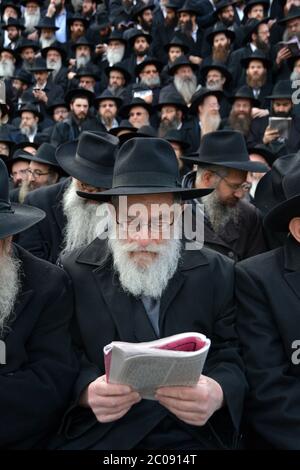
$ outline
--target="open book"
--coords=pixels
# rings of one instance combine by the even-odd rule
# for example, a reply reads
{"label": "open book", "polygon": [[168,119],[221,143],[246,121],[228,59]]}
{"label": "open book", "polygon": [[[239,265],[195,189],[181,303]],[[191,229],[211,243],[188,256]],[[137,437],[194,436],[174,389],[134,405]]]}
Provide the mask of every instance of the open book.
{"label": "open book", "polygon": [[279,134],[279,140],[283,141],[288,139],[291,126],[292,122],[292,118],[290,117],[275,117],[271,116],[270,118],[269,116],[269,124],[268,124],[270,128],[278,130]]}
{"label": "open book", "polygon": [[113,342],[104,347],[104,354],[106,375],[108,383],[115,383],[129,385],[140,393],[143,398],[150,399],[154,399],[155,390],[161,386],[194,386],[199,380],[210,345],[210,340],[205,336],[198,333],[190,332],[175,335],[154,341],[139,343]]}
{"label": "open book", "polygon": [[298,56],[300,52],[300,44],[298,39],[295,35],[295,37],[293,37],[288,41],[284,42],[284,41],[278,43],[281,48],[286,47],[288,47],[293,57],[294,56]]}

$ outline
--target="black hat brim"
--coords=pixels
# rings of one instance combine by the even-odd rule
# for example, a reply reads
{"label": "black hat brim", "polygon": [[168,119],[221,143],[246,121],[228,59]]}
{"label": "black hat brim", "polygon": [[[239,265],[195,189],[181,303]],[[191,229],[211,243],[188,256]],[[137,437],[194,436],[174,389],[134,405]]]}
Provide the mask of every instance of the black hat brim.
{"label": "black hat brim", "polygon": [[210,64],[203,67],[200,70],[203,76],[206,76],[210,70],[218,70],[221,74],[225,76],[227,83],[227,84],[232,81],[232,75],[226,67],[219,65]]}
{"label": "black hat brim", "polygon": [[78,142],[79,141],[73,141],[61,145],[57,148],[56,153],[56,158],[59,164],[67,174],[75,178],[84,183],[95,187],[102,188],[111,188],[112,182],[112,178],[113,168],[107,172],[107,174],[104,173],[104,168],[99,166],[99,172],[96,171],[94,167],[92,168],[87,165],[86,166],[82,163],[79,163],[75,158]]}
{"label": "black hat brim", "polygon": [[15,235],[29,228],[44,219],[46,215],[44,211],[35,207],[30,206],[23,204],[11,204],[13,212],[0,213],[0,239]]}
{"label": "black hat brim", "polygon": [[219,102],[221,102],[220,101],[224,95],[224,93],[220,90],[207,90],[207,92],[203,93],[204,94],[198,96],[191,105],[189,109],[190,114],[197,114],[198,112],[198,106],[201,105],[205,98],[209,96],[215,96]]}
{"label": "black hat brim", "polygon": [[233,161],[228,160],[220,161],[215,161],[210,157],[207,158],[207,160],[204,158],[200,159],[196,157],[190,156],[185,157],[181,157],[182,160],[199,165],[207,165],[205,164],[217,165],[223,167],[230,168],[243,171],[251,172],[264,173],[269,170],[267,166],[262,163],[256,162],[251,161],[251,160],[243,162]]}
{"label": "black hat brim", "polygon": [[231,41],[231,43],[233,43],[235,39],[236,36],[234,32],[228,29],[225,28],[221,30],[212,31],[207,35],[206,39],[209,44],[212,44],[213,42],[213,38],[218,34],[225,34]]}
{"label": "black hat brim", "polygon": [[182,200],[188,200],[202,197],[210,193],[214,190],[213,188],[205,189],[192,189],[176,187],[121,187],[117,188],[113,188],[109,190],[98,193],[89,193],[78,191],[76,192],[79,196],[84,198],[101,202],[106,202],[110,201],[112,197],[136,195],[159,194],[173,193],[181,196]]}
{"label": "black hat brim", "polygon": [[71,90],[65,95],[65,101],[68,107],[69,106],[70,106],[71,101],[77,97],[83,96],[87,98],[89,102],[89,106],[93,106],[92,105],[94,101],[95,97],[94,93],[90,92],[90,91],[83,88],[82,89],[78,88]]}
{"label": "black hat brim", "polygon": [[115,66],[108,66],[110,67],[106,67],[104,71],[107,77],[109,77],[109,73],[114,70],[118,71],[123,74],[123,75],[125,79],[126,83],[130,82],[131,78],[132,78],[130,73],[125,69],[121,67]]}
{"label": "black hat brim", "polygon": [[300,194],[299,194],[281,203],[276,206],[265,216],[264,221],[264,225],[271,230],[278,232],[289,232],[289,223],[292,218],[296,217],[300,217]]}
{"label": "black hat brim", "polygon": [[254,205],[259,209],[263,216],[264,216],[274,207],[278,204],[278,200],[275,196],[273,191],[272,180],[272,175],[270,170],[262,177],[258,183],[253,201]]}

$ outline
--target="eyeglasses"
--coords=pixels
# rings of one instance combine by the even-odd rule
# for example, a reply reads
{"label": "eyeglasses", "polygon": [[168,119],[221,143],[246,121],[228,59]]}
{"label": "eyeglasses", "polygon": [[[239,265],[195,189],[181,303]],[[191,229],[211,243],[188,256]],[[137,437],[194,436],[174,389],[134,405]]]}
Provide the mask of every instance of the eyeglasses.
{"label": "eyeglasses", "polygon": [[215,172],[212,172],[218,175],[221,180],[224,180],[229,187],[235,192],[239,191],[248,192],[249,192],[252,186],[252,183],[246,182],[245,182],[241,184],[236,184],[229,182],[226,178],[221,176],[219,173]]}
{"label": "eyeglasses", "polygon": [[27,169],[26,172],[29,176],[30,175],[34,177],[34,178],[38,178],[38,177],[46,175],[49,175],[50,174],[49,170],[48,172],[42,172],[39,170],[35,170]]}
{"label": "eyeglasses", "polygon": [[118,217],[116,217],[116,221],[123,231],[127,232],[130,235],[135,234],[141,231],[143,227],[147,226],[148,232],[155,234],[159,234],[166,233],[174,223],[174,214],[172,220],[165,220],[162,218],[158,220],[152,220],[149,222],[142,222],[138,217],[134,217],[128,218],[124,220],[118,220]]}
{"label": "eyeglasses", "polygon": [[147,114],[144,112],[130,112],[129,115],[129,117],[137,116],[141,116]]}
{"label": "eyeglasses", "polygon": [[9,177],[13,178],[17,176],[17,175],[21,175],[23,176],[27,174],[28,170],[26,169],[22,169],[18,171],[15,171],[9,175],[11,176]]}

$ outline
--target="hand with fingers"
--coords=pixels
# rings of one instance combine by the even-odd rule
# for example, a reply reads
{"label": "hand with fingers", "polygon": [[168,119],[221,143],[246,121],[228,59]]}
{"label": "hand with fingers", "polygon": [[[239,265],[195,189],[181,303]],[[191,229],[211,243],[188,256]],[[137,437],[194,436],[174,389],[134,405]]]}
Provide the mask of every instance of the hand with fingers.
{"label": "hand with fingers", "polygon": [[141,399],[140,395],[129,387],[125,385],[113,384],[107,383],[105,374],[89,384],[82,394],[80,401],[81,406],[90,407],[99,422],[104,423],[115,421],[123,417],[130,409],[134,404],[138,403]]}

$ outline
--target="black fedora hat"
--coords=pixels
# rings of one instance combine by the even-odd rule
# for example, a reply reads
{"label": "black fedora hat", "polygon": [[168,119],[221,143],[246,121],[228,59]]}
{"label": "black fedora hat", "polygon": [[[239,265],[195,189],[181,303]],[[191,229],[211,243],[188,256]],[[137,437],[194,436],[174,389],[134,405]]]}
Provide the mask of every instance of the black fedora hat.
{"label": "black fedora hat", "polygon": [[251,8],[257,5],[262,5],[264,9],[265,14],[267,14],[270,5],[270,1],[268,0],[248,0],[248,1],[244,8],[244,16],[246,17]]}
{"label": "black fedora hat", "polygon": [[18,3],[18,2],[10,0],[5,0],[1,2],[0,7],[0,12],[2,16],[6,7],[10,7],[14,9],[17,13],[20,18],[21,14],[21,7]]}
{"label": "black fedora hat", "polygon": [[43,71],[50,72],[54,69],[48,67],[45,59],[41,57],[40,57],[36,59],[35,60],[29,71],[32,73]]}
{"label": "black fedora hat", "polygon": [[260,172],[264,173],[268,171],[268,167],[262,163],[252,162],[249,157],[244,137],[240,132],[229,130],[218,130],[220,131],[210,132],[202,137],[198,152],[188,157],[184,157],[181,159],[200,165],[211,164],[243,171]]}
{"label": "black fedora hat", "polygon": [[85,17],[79,13],[74,13],[68,17],[67,18],[67,26],[70,27],[73,23],[78,21],[82,22],[86,30],[88,28],[89,24],[89,20]]}
{"label": "black fedora hat", "polygon": [[16,150],[15,150],[12,156],[12,157],[5,161],[7,167],[9,172],[11,172],[12,165],[17,162],[20,161],[24,161],[28,162],[30,159],[29,157],[33,156],[28,152],[22,149],[18,149]]}
{"label": "black fedora hat", "polygon": [[76,40],[74,44],[73,43],[71,47],[74,51],[77,47],[82,46],[88,46],[91,50],[94,49],[94,45],[85,37],[83,36]]}
{"label": "black fedora hat", "polygon": [[110,72],[115,70],[123,74],[126,84],[132,79],[131,75],[127,69],[127,65],[122,62],[119,62],[111,66],[106,67],[104,71],[108,78],[110,73]]}
{"label": "black fedora hat", "polygon": [[110,34],[107,40],[108,45],[110,41],[118,41],[124,43],[125,46],[127,43],[127,42],[123,35],[123,32],[119,31],[115,29]]}
{"label": "black fedora hat", "polygon": [[3,239],[19,233],[29,228],[43,219],[46,215],[44,211],[34,207],[21,204],[11,204],[9,197],[9,179],[7,169],[5,163],[0,158],[0,239]]}
{"label": "black fedora hat", "polygon": [[22,39],[18,40],[15,50],[19,55],[22,51],[23,50],[27,48],[31,48],[36,52],[40,50],[40,44],[36,41],[30,40],[26,38],[20,38]]}
{"label": "black fedora hat", "polygon": [[171,41],[164,45],[164,49],[167,53],[171,47],[178,47],[182,49],[184,55],[188,53],[190,48],[189,47],[185,41],[180,37],[175,35],[171,40]]}
{"label": "black fedora hat", "polygon": [[14,151],[16,151],[18,149],[25,149],[27,147],[31,147],[36,149],[36,150],[38,149],[40,144],[36,142],[31,142],[27,140],[24,140],[14,145]]}
{"label": "black fedora hat", "polygon": [[194,72],[197,72],[199,67],[198,66],[198,65],[191,62],[190,61],[186,56],[179,56],[168,68],[168,72],[170,75],[174,75],[178,69],[179,68],[183,66],[190,66]]}
{"label": "black fedora hat", "polygon": [[78,68],[76,74],[74,77],[75,79],[79,79],[82,77],[90,77],[94,78],[95,82],[99,80],[99,75],[96,70],[95,67],[89,64],[88,65]]}
{"label": "black fedora hat", "polygon": [[300,217],[300,167],[299,162],[292,170],[287,172],[283,177],[282,182],[282,186],[285,198],[285,200],[281,202],[271,209],[265,217],[264,220],[264,225],[275,232],[289,232],[289,223],[292,218],[296,217]]}
{"label": "black fedora hat", "polygon": [[127,119],[123,119],[120,123],[119,126],[112,129],[108,132],[111,134],[119,137],[119,134],[129,132],[135,133],[138,129],[133,126]]}
{"label": "black fedora hat", "polygon": [[107,100],[111,100],[114,101],[118,109],[122,105],[123,101],[121,98],[114,95],[107,89],[105,89],[100,95],[95,98],[95,106],[98,107],[100,102]]}
{"label": "black fedora hat", "polygon": [[155,8],[155,6],[152,0],[150,0],[147,4],[142,1],[141,2],[137,2],[135,6],[133,7],[131,15],[133,19],[135,19],[144,12],[144,11],[149,9],[153,11]]}
{"label": "black fedora hat", "polygon": [[25,28],[24,24],[21,20],[10,17],[9,17],[6,24],[5,23],[2,27],[3,30],[7,30],[9,27],[13,26],[23,31],[25,30]]}
{"label": "black fedora hat", "polygon": [[223,92],[220,90],[209,90],[208,88],[202,87],[197,91],[196,91],[192,97],[191,101],[191,105],[189,109],[190,113],[193,114],[197,114],[198,112],[198,106],[201,105],[205,98],[209,96],[215,96],[219,102],[223,95]]}
{"label": "black fedora hat", "polygon": [[54,31],[60,30],[58,29],[60,28],[56,26],[54,18],[45,16],[41,18],[39,22],[35,27],[35,29],[39,30],[44,29],[51,29]]}
{"label": "black fedora hat", "polygon": [[252,154],[257,154],[263,157],[271,168],[273,164],[277,158],[276,154],[273,153],[270,149],[268,145],[264,144],[258,144],[254,146],[249,146],[248,149],[249,155]]}
{"label": "black fedora hat", "polygon": [[195,4],[195,1],[193,0],[185,0],[184,4],[177,10],[178,13],[182,12],[186,12],[191,13],[198,14],[199,12]]}
{"label": "black fedora hat", "polygon": [[208,43],[212,45],[213,43],[214,37],[218,34],[223,34],[227,36],[231,41],[231,43],[233,43],[235,39],[235,32],[229,29],[221,22],[217,22],[214,26],[212,30],[207,34],[206,39]]}
{"label": "black fedora hat", "polygon": [[271,19],[268,17],[262,18],[264,19],[259,20],[255,18],[252,18],[248,20],[244,27],[244,34],[243,41],[242,41],[244,45],[251,41],[251,37],[253,33],[257,33],[257,31],[260,25],[268,22]]}
{"label": "black fedora hat", "polygon": [[261,51],[260,50],[256,50],[256,51],[241,59],[240,62],[243,68],[248,68],[250,62],[254,60],[259,61],[261,61],[267,69],[272,67],[272,63],[270,59]]}
{"label": "black fedora hat", "polygon": [[124,37],[128,42],[129,47],[132,48],[136,39],[139,37],[144,37],[147,41],[149,45],[152,41],[152,36],[148,33],[142,30],[135,28],[131,28],[133,29],[128,30],[127,34],[124,34]]}
{"label": "black fedora hat", "polygon": [[170,92],[160,93],[159,100],[158,104],[154,107],[158,110],[161,110],[163,106],[173,106],[179,109],[183,112],[186,113],[188,109],[184,100],[181,95],[177,92],[171,92],[173,91]]}
{"label": "black fedora hat", "polygon": [[64,98],[59,97],[57,98],[50,101],[50,99],[47,104],[47,111],[49,115],[53,115],[55,108],[60,107],[64,107],[68,109],[69,109],[69,107],[64,100]]}
{"label": "black fedora hat", "polygon": [[16,49],[11,49],[7,47],[1,47],[0,50],[0,55],[3,51],[4,52],[10,53],[17,61],[19,57],[18,51],[17,53]]}
{"label": "black fedora hat", "polygon": [[183,200],[194,198],[201,197],[211,192],[211,189],[189,189],[181,187],[177,159],[174,151],[170,143],[162,139],[149,137],[145,138],[141,137],[135,137],[124,143],[120,148],[117,154],[114,169],[112,186],[111,190],[90,194],[82,192],[77,192],[77,194],[88,199],[103,201],[109,201],[112,196],[172,193],[179,194]]}
{"label": "black fedora hat", "polygon": [[133,107],[137,107],[139,106],[144,108],[149,112],[147,113],[151,114],[153,113],[153,109],[151,105],[147,103],[146,102],[146,101],[140,98],[133,98],[129,104],[122,106],[122,107],[119,111],[119,115],[127,119],[130,111]]}
{"label": "black fedora hat", "polygon": [[190,148],[190,144],[186,141],[183,138],[181,130],[173,129],[171,129],[167,131],[163,138],[169,142],[174,142],[179,144],[183,150],[187,150]]}
{"label": "black fedora hat", "polygon": [[294,5],[292,5],[288,13],[284,18],[277,21],[278,24],[283,24],[291,20],[298,18],[300,18],[300,7],[298,7]]}
{"label": "black fedora hat", "polygon": [[143,125],[145,126],[141,126],[141,128],[137,129],[136,132],[131,132],[123,133],[122,135],[118,136],[119,140],[119,147],[121,147],[123,143],[133,138],[142,137],[146,138],[153,137],[157,137],[157,131],[150,125]]}
{"label": "black fedora hat", "polygon": [[293,90],[292,85],[290,80],[279,80],[274,86],[272,92],[273,93],[265,98],[272,99],[292,99]]}
{"label": "black fedora hat", "polygon": [[25,103],[23,103],[20,108],[17,112],[17,115],[20,116],[24,112],[30,112],[32,113],[39,118],[39,122],[43,120],[43,116],[38,107],[34,104],[27,102]]}
{"label": "black fedora hat", "polygon": [[61,55],[62,61],[65,61],[67,57],[67,55],[66,51],[61,43],[57,41],[55,41],[49,46],[41,49],[41,54],[44,59],[46,59],[47,55],[47,54],[50,50],[54,50],[58,52]]}
{"label": "black fedora hat", "polygon": [[115,153],[119,142],[118,138],[110,134],[103,132],[97,132],[83,131],[77,141],[68,142],[60,145],[56,150],[56,158],[59,163],[66,173],[84,183],[100,188],[111,188],[113,168],[115,157]]}
{"label": "black fedora hat", "polygon": [[77,88],[70,90],[65,96],[65,101],[68,107],[69,106],[70,106],[71,101],[75,99],[76,98],[82,97],[87,98],[89,102],[89,106],[92,106],[93,102],[94,102],[95,94],[88,90],[83,88]]}
{"label": "black fedora hat", "polygon": [[23,69],[20,69],[15,72],[15,73],[11,78],[11,80],[18,80],[28,85],[32,85],[33,81],[33,78],[31,74],[27,71]]}
{"label": "black fedora hat", "polygon": [[50,144],[45,142],[46,143],[43,143],[39,146],[35,155],[30,154],[29,152],[24,152],[23,150],[23,159],[30,161],[33,161],[37,163],[47,164],[59,170],[60,166],[56,159],[55,154],[55,148],[54,146]]}
{"label": "black fedora hat", "polygon": [[220,11],[229,6],[233,6],[237,4],[238,2],[238,0],[219,0],[215,6],[215,8],[214,15],[217,16],[220,12]]}
{"label": "black fedora hat", "polygon": [[243,85],[238,89],[234,95],[228,98],[228,99],[232,104],[235,100],[240,99],[246,99],[250,101],[251,101],[251,105],[254,107],[260,107],[260,101],[254,97],[253,92],[253,91],[249,86],[245,85]]}
{"label": "black fedora hat", "polygon": [[201,67],[200,71],[205,80],[207,75],[210,70],[218,70],[226,79],[226,85],[228,85],[232,80],[232,75],[228,69],[223,63],[215,60],[210,62],[210,63],[206,65]]}
{"label": "black fedora hat", "polygon": [[142,72],[143,68],[147,65],[155,65],[156,68],[159,73],[161,71],[163,67],[163,63],[154,57],[147,56],[145,60],[144,60],[139,64],[135,67],[135,75],[137,76]]}
{"label": "black fedora hat", "polygon": [[282,202],[286,199],[282,183],[286,175],[292,171],[294,172],[300,165],[300,155],[295,154],[291,154],[276,159],[271,168],[259,181],[255,192],[255,196],[253,201],[255,206],[260,210],[263,216],[264,216],[273,208]]}

